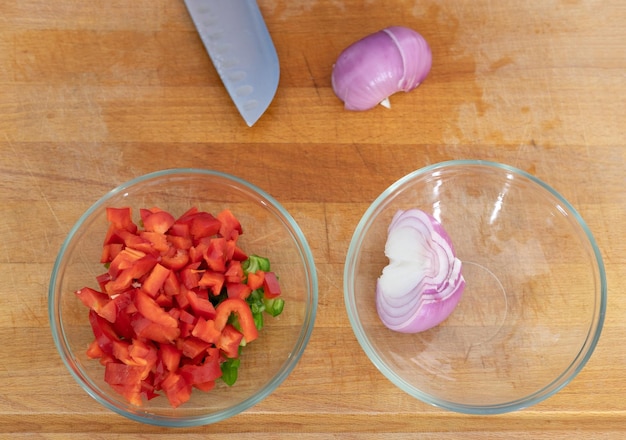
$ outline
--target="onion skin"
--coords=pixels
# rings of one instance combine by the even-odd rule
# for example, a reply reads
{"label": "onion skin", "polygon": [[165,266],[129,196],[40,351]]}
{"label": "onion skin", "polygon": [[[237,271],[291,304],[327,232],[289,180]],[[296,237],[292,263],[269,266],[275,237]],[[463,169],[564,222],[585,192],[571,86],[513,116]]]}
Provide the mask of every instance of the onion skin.
{"label": "onion skin", "polygon": [[389,227],[385,253],[389,259],[389,263],[384,269],[377,282],[376,295],[376,304],[378,315],[385,326],[392,330],[405,333],[416,333],[430,329],[444,321],[456,307],[461,298],[465,285],[461,269],[461,262],[455,255],[450,237],[437,220],[425,212],[415,209],[404,211],[397,211]]}
{"label": "onion skin", "polygon": [[431,49],[423,36],[411,29],[399,26],[393,26],[374,33],[354,43],[341,52],[333,68],[331,79],[333,90],[339,99],[343,100],[346,110],[361,111],[368,110],[385,101],[393,94],[401,91],[408,92],[420,85],[430,72],[432,61]]}

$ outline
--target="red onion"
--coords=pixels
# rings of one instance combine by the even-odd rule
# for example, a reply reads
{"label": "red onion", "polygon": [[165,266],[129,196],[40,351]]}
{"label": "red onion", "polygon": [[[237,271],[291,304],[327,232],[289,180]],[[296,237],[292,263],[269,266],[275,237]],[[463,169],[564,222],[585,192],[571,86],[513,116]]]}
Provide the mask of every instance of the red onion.
{"label": "red onion", "polygon": [[429,45],[420,34],[406,27],[394,26],[382,30],[357,41],[342,52],[334,65],[331,79],[334,92],[344,103],[346,109],[359,111],[371,109],[380,103],[389,107],[388,96],[400,91],[408,92],[416,88],[428,75],[432,62],[432,55]]}
{"label": "red onion", "polygon": [[381,320],[389,329],[406,333],[414,333],[430,329],[445,320],[452,312],[460,300],[465,284],[461,271],[461,261],[456,257],[450,237],[437,220],[430,215],[418,209],[412,209],[405,211],[399,211],[395,214],[389,227],[385,251],[389,263],[383,270],[377,282],[376,297],[377,312]]}

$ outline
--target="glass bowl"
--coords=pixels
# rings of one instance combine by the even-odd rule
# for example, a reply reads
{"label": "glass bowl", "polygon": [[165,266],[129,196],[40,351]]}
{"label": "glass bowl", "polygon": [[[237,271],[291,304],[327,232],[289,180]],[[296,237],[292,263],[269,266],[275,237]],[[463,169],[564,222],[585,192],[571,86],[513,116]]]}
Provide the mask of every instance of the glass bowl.
{"label": "glass bowl", "polygon": [[[600,336],[606,307],[607,285],[600,251],[583,219],[566,200],[546,184],[523,171],[502,164],[479,161],[450,161],[426,167],[403,177],[382,193],[367,210],[356,228],[348,250],[344,274],[344,298],[352,327],[361,346],[374,365],[396,386],[424,402],[459,413],[482,414],[504,413],[533,405],[553,395],[573,379],[589,359]],[[388,225],[398,209],[418,208],[434,216],[450,235],[458,257],[462,261],[466,287],[458,306],[443,323],[429,330],[414,334],[404,334],[386,329],[377,315],[375,303],[376,281],[388,261],[384,253]]]}
{"label": "glass bowl", "polygon": [[[317,276],[311,251],[301,230],[289,213],[271,196],[240,178],[214,171],[195,169],[171,169],[142,176],[113,189],[87,210],[73,227],[63,244],[54,265],[49,287],[49,316],[53,338],[60,354],[70,373],[88,394],[107,408],[136,421],[163,426],[195,426],[218,422],[248,409],[266,397],[284,381],[299,361],[311,335],[316,313],[318,294]],[[231,387],[218,380],[214,389],[208,392],[194,390],[189,401],[174,409],[165,396],[152,399],[139,406],[131,405],[104,382],[104,366],[86,356],[86,349],[94,337],[88,319],[88,310],[73,293],[85,286],[97,288],[96,276],[106,271],[100,261],[103,241],[107,229],[106,208],[131,206],[136,223],[140,208],[158,207],[179,216],[193,206],[216,215],[227,207],[240,220],[244,232],[236,243],[247,253],[268,257],[273,271],[279,276],[285,306],[282,314],[274,318],[268,316],[257,340],[245,347],[240,357],[241,361],[237,382]]]}

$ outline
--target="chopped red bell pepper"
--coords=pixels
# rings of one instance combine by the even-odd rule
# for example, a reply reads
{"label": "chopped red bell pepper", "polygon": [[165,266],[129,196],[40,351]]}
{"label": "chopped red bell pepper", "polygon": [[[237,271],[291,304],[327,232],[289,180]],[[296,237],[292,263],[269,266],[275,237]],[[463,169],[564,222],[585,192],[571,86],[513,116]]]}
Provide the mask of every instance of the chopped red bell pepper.
{"label": "chopped red bell pepper", "polygon": [[242,329],[243,336],[245,337],[246,343],[250,343],[258,337],[258,331],[255,325],[251,310],[245,300],[236,298],[228,298],[219,304],[216,309],[217,314],[215,318],[216,326],[220,329],[224,329],[231,314],[236,313]]}
{"label": "chopped red bell pepper", "polygon": [[157,296],[162,289],[165,282],[169,276],[171,272],[171,270],[162,265],[158,263],[154,265],[154,266],[150,272],[142,283],[141,290],[149,294],[153,298]]}
{"label": "chopped red bell pepper", "polygon": [[[230,386],[236,381],[240,348],[258,338],[257,317],[251,309],[263,311],[262,297],[273,298],[281,293],[275,274],[251,268],[250,259],[237,243],[243,230],[238,220],[230,210],[223,210],[217,217],[193,207],[176,219],[166,211],[154,207],[149,209],[140,209],[141,227],[133,223],[130,208],[110,208],[106,210],[109,223],[100,258],[108,271],[95,277],[99,290],[87,287],[76,291],[76,296],[90,310],[88,314],[94,337],[87,349],[87,356],[105,366],[105,381],[132,404],[141,405],[143,400],[155,398],[162,391],[174,408],[189,400],[192,388],[209,392],[220,377]],[[268,260],[254,255],[257,261],[264,260],[269,265]]]}
{"label": "chopped red bell pepper", "polygon": [[220,235],[228,240],[235,239],[243,233],[242,227],[239,221],[230,210],[226,209],[217,215],[217,219],[218,219],[220,223],[220,227],[219,231]]}
{"label": "chopped red bell pepper", "polygon": [[146,231],[151,231],[156,232],[161,234],[165,234],[175,222],[175,218],[169,213],[161,210],[162,211],[151,212],[142,217],[143,224]]}
{"label": "chopped red bell pepper", "polygon": [[278,297],[281,293],[280,285],[276,276],[274,272],[266,272],[264,276],[263,284],[265,297],[270,299]]}
{"label": "chopped red bell pepper", "polygon": [[235,327],[230,324],[226,324],[222,330],[219,339],[216,344],[219,349],[229,358],[233,359],[239,357],[239,347],[244,337],[242,333],[238,331]]}

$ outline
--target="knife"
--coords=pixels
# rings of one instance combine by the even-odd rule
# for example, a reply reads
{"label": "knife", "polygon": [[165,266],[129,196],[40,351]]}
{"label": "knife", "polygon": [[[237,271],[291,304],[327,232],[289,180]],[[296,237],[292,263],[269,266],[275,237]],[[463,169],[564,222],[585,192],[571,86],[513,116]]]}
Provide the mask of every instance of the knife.
{"label": "knife", "polygon": [[257,121],[269,106],[276,92],[280,74],[278,58],[273,42],[257,4],[255,0],[185,0],[185,3],[205,47],[225,87],[243,118],[250,127]]}

